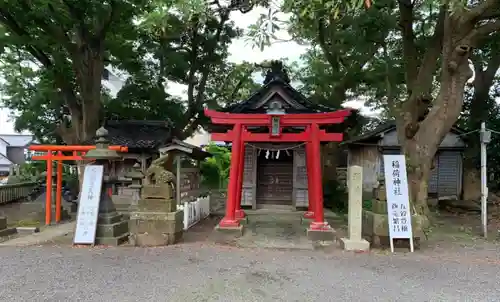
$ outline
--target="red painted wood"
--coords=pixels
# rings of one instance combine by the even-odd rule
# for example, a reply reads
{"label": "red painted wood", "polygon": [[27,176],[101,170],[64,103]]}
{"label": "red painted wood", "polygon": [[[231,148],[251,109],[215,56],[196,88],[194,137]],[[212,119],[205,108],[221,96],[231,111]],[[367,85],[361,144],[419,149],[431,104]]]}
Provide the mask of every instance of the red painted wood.
{"label": "red painted wood", "polygon": [[[351,111],[352,110],[346,109],[332,112],[303,114],[284,114],[281,118],[280,123],[283,125],[305,125],[313,123],[322,124],[330,124],[341,123],[346,117],[350,115]],[[259,124],[270,125],[272,115],[266,114],[239,114],[220,112],[214,111],[216,110],[205,109],[205,115],[211,118],[213,124],[223,124],[232,125],[239,123],[246,125],[257,125]]]}
{"label": "red painted wood", "polygon": [[[298,126],[304,126],[308,125],[312,123],[316,123],[322,125],[338,124],[343,122],[345,118],[335,118],[323,119],[319,120],[313,119],[308,120],[302,119],[288,119],[280,121],[280,125],[283,127]],[[271,125],[271,122],[268,117],[267,119],[252,119],[243,121],[244,124],[250,126],[264,126]],[[213,124],[229,125],[233,125],[235,122],[235,120],[231,118],[214,118],[212,121]]]}
{"label": "red painted wood", "polygon": [[[284,133],[277,137],[273,137],[266,133],[257,133],[245,132],[242,134],[244,142],[305,142],[310,140],[310,136],[307,132],[299,133]],[[320,141],[326,141],[330,142],[332,141],[341,142],[343,139],[343,133],[325,133],[324,130],[320,130],[320,132],[318,136]],[[232,131],[227,133],[211,133],[211,139],[215,141],[227,141],[231,142],[235,137]]]}
{"label": "red painted wood", "polygon": [[234,124],[233,131],[234,137],[231,155],[231,159],[229,180],[227,196],[226,210],[225,217],[219,222],[219,227],[226,228],[238,227],[240,225],[238,221],[235,216],[236,208],[236,204],[238,185],[239,162],[239,158],[242,154],[241,145],[242,139],[241,141],[242,124]]}
{"label": "red painted wood", "polygon": [[312,125],[311,128],[310,157],[311,161],[311,169],[309,174],[312,175],[313,179],[312,181],[314,190],[312,195],[314,199],[314,220],[311,224],[309,228],[317,230],[329,229],[328,223],[327,225],[324,220],[323,199],[322,176],[321,159],[320,148],[319,133],[320,131],[318,125]]}

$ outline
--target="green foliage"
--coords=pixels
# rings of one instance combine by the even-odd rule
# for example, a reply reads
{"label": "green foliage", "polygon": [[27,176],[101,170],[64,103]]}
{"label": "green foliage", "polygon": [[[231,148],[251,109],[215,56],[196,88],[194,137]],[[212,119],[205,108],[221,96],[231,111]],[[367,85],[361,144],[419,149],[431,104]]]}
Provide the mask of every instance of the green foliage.
{"label": "green foliage", "polygon": [[[75,143],[94,133],[102,119],[145,119],[170,120],[176,127],[174,134],[179,138],[188,137],[201,125],[205,123],[202,111],[205,104],[216,107],[247,95],[255,86],[248,72],[249,64],[230,64],[226,62],[228,45],[242,33],[229,20],[230,10],[219,10],[208,5],[205,1],[191,0],[123,1],[101,2],[93,0],[79,1],[72,0],[50,3],[40,0],[25,2],[3,0],[0,12],[0,56],[5,80],[0,86],[3,105],[15,112],[16,130],[29,130],[41,141],[53,142],[62,137],[66,143]],[[116,97],[111,96],[99,80],[105,65],[112,67],[127,78],[126,84]],[[181,99],[166,92],[171,82],[187,86],[185,98]]]}
{"label": "green foliage", "polygon": [[212,157],[207,158],[204,162],[201,163],[201,172],[203,179],[203,185],[209,188],[226,188],[229,180],[229,173],[231,157],[231,154],[228,148],[216,145],[212,143],[206,147],[206,151],[212,154]]}
{"label": "green foliage", "polygon": [[342,184],[336,180],[331,180],[323,182],[323,189],[324,207],[332,210],[338,213],[346,213],[348,209],[348,201],[346,187]]}

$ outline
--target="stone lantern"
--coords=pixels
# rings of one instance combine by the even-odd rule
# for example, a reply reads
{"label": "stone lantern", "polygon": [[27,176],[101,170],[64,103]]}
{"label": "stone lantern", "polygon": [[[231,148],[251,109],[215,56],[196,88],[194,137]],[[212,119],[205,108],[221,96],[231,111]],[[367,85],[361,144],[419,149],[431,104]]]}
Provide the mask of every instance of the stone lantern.
{"label": "stone lantern", "polygon": [[118,245],[127,241],[129,236],[128,229],[128,221],[124,220],[122,215],[117,212],[110,195],[113,184],[117,179],[116,175],[111,170],[112,162],[121,158],[117,152],[109,149],[108,132],[105,128],[101,127],[96,132],[96,148],[89,151],[84,155],[84,158],[94,160],[93,165],[102,165],[104,172],[99,207],[98,219],[96,233],[95,244],[114,245]]}

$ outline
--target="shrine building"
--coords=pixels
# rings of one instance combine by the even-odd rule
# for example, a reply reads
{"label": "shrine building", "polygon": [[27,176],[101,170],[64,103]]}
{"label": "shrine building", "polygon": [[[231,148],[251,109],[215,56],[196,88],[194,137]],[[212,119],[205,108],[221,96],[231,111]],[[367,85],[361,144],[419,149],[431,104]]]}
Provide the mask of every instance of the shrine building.
{"label": "shrine building", "polygon": [[274,61],[267,73],[263,86],[248,99],[219,111],[206,109],[204,114],[212,120],[209,129],[212,141],[224,141],[232,147],[230,174],[224,218],[220,222],[217,228],[241,230],[240,220],[245,217],[244,207],[255,209],[269,207],[296,210],[308,209],[303,215],[312,220],[308,232],[328,232],[332,229],[324,219],[323,206],[322,167],[320,144],[328,142],[342,142],[344,133],[331,132],[331,125],[343,123],[346,117],[350,115],[350,110],[330,111],[324,107],[316,105],[291,86],[288,76],[281,62]]}

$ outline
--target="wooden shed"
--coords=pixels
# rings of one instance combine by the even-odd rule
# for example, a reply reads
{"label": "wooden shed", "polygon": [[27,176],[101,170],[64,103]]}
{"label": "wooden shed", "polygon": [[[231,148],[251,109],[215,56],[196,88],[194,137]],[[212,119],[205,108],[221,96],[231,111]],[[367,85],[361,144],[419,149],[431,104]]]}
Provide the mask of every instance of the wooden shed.
{"label": "wooden shed", "polygon": [[[378,179],[384,176],[383,154],[401,154],[401,149],[398,141],[395,123],[390,122],[384,124],[369,132],[344,143],[348,149],[348,165],[358,165],[363,167],[363,190],[369,194],[378,184]],[[463,154],[466,144],[462,137],[463,131],[454,127],[445,137],[440,146],[434,160],[434,168],[431,172],[428,188],[429,195],[434,197],[451,196],[460,196],[462,192],[463,176]]]}

